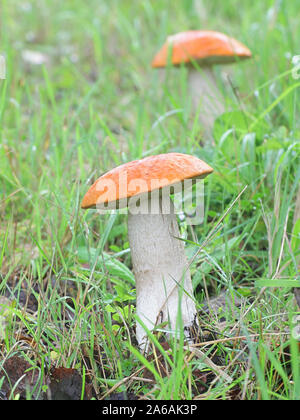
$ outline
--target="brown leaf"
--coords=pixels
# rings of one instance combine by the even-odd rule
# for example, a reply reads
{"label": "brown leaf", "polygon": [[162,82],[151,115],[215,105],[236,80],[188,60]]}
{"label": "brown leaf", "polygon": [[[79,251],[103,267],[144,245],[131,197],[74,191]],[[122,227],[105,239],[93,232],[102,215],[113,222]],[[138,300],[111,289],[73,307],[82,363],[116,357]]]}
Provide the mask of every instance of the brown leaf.
{"label": "brown leaf", "polygon": [[[83,383],[82,378],[78,371],[75,369],[60,367],[58,368],[53,368],[51,371],[50,378],[49,395],[48,399],[55,400],[79,400],[81,399]],[[93,395],[92,394],[92,385],[88,383],[85,383],[84,399],[91,399]]]}
{"label": "brown leaf", "polygon": [[[8,399],[12,397],[16,397],[19,393],[20,399],[26,399],[28,391],[34,399],[43,399],[42,394],[38,394],[39,386],[35,386],[39,383],[40,374],[38,369],[33,369],[33,366],[29,362],[22,358],[16,355],[14,355],[5,361],[0,368],[0,381],[4,376],[4,381],[1,388],[1,394],[4,399]],[[11,394],[13,390],[13,396]],[[18,385],[15,387],[16,383]]]}
{"label": "brown leaf", "polygon": [[[170,373],[171,368],[168,363],[164,356],[157,348],[153,346],[153,347],[150,351],[147,357],[148,362],[153,363],[153,365],[156,370],[162,378],[169,376],[169,371]],[[147,369],[145,369],[143,374],[144,378],[153,380],[155,379],[153,373],[151,372]],[[166,342],[162,342],[160,343],[163,349],[167,352],[170,348],[169,344]],[[171,355],[169,355],[171,361],[173,362],[173,359]]]}

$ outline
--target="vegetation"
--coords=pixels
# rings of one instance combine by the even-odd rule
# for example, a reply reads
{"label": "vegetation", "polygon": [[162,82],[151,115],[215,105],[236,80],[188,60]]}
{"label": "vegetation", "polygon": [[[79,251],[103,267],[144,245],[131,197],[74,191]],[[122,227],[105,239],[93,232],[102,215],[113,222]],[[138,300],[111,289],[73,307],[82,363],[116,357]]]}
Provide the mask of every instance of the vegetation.
{"label": "vegetation", "polygon": [[[176,399],[270,399],[291,400],[300,398],[299,344],[294,333],[297,310],[292,287],[299,287],[300,215],[295,213],[300,180],[299,81],[293,71],[292,57],[297,55],[300,30],[298,22],[299,0],[225,1],[176,0],[176,8],[170,0],[149,1],[125,0],[96,1],[64,0],[41,0],[38,7],[31,1],[5,0],[1,3],[1,54],[6,56],[7,78],[0,81],[0,302],[0,368],[12,357],[24,358],[36,375],[34,383],[22,393],[16,384],[9,398],[40,398],[49,387],[48,374],[53,368],[74,368],[83,378],[81,397],[87,396],[106,399],[122,392],[123,398]],[[157,334],[150,335],[154,354],[146,357],[139,352],[135,339],[135,286],[127,237],[127,219],[125,214],[100,215],[95,211],[82,211],[79,204],[94,179],[117,165],[147,156],[172,151],[192,154],[206,161],[215,171],[205,182],[205,219],[203,224],[192,228],[181,223],[188,257],[195,256],[191,267],[196,301],[201,314],[202,341],[192,351],[185,346],[182,337],[166,346]],[[184,30],[204,28],[225,32],[247,45],[253,53],[253,60],[215,68],[219,79],[231,80],[226,89],[227,111],[214,125],[214,144],[203,138],[198,117],[192,110],[187,88],[187,72],[183,67],[164,71],[151,69],[151,60],[168,35]],[[226,291],[231,301],[220,310],[204,312],[206,302]],[[6,381],[3,369],[0,378],[0,398]]]}

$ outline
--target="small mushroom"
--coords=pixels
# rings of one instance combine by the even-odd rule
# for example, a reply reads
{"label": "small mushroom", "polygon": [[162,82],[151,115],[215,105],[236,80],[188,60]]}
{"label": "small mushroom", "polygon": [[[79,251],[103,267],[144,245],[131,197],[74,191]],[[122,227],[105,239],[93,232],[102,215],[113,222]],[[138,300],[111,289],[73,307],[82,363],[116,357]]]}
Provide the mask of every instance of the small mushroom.
{"label": "small mushroom", "polygon": [[166,67],[169,61],[174,66],[186,65],[188,68],[188,83],[194,109],[197,111],[200,103],[202,106],[200,116],[200,121],[203,126],[205,135],[211,137],[215,118],[225,112],[225,100],[223,95],[219,88],[213,69],[213,65],[231,63],[252,57],[251,51],[241,43],[225,34],[213,31],[194,31],[182,32],[168,37],[165,43],[152,61],[152,67],[157,68]]}
{"label": "small mushroom", "polygon": [[[196,157],[178,153],[170,153],[149,157],[122,165],[101,176],[91,187],[83,199],[82,204],[82,209],[96,208],[100,210],[128,208],[128,232],[134,275],[135,273],[137,298],[136,311],[138,316],[150,331],[158,325],[166,323],[168,332],[176,331],[178,310],[180,306],[185,335],[189,336],[189,328],[194,324],[197,311],[192,297],[193,293],[191,278],[184,249],[184,243],[179,239],[180,235],[176,216],[170,194],[173,189],[184,188],[185,180],[192,180],[204,178],[213,171],[211,167]],[[146,348],[146,334],[139,322],[135,328],[137,339],[141,348]]]}

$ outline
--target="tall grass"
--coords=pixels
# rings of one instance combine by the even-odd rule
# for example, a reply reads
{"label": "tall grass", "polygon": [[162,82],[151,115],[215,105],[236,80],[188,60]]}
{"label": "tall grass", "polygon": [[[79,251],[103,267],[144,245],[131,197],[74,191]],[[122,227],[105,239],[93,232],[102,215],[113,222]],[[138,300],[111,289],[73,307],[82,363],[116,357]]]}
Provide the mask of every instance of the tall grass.
{"label": "tall grass", "polygon": [[[236,396],[245,399],[300,399],[299,356],[297,341],[290,336],[292,315],[295,310],[290,282],[299,279],[300,227],[293,219],[299,182],[299,83],[291,77],[291,57],[300,53],[297,46],[300,33],[297,17],[300,1],[270,0],[262,2],[176,0],[176,8],[168,0],[146,1],[112,0],[108,2],[69,0],[63,2],[44,0],[38,4],[13,0],[1,2],[1,52],[7,59],[7,79],[0,82],[0,293],[10,298],[8,325],[0,346],[2,363],[14,354],[21,353],[41,372],[40,385],[50,366],[73,367],[86,374],[99,398],[121,390],[157,399],[191,398],[224,399]],[[205,298],[228,289],[233,300],[236,292],[243,296],[242,305],[233,312],[228,306],[221,314],[211,313],[202,318],[203,326],[217,335],[194,354],[172,342],[170,355],[153,335],[152,344],[168,366],[168,373],[164,378],[154,358],[151,362],[139,353],[134,338],[134,314],[135,292],[127,236],[126,215],[100,215],[93,211],[83,212],[79,203],[94,178],[118,164],[145,156],[177,150],[199,156],[216,170],[205,183],[205,220],[203,225],[187,229],[187,253],[190,258],[198,252],[191,268],[196,297],[200,310]],[[154,71],[150,65],[152,58],[167,36],[182,30],[199,28],[223,31],[245,43],[253,52],[253,60],[215,70],[219,78],[232,81],[224,85],[229,113],[220,117],[214,128],[215,144],[209,144],[202,136],[197,115],[193,114],[187,92],[185,68]],[[233,382],[226,382],[219,371],[211,380],[212,367],[208,363],[215,353],[222,355],[222,367]],[[41,52],[46,58],[45,64],[35,65],[23,59],[25,50]],[[212,229],[217,226],[211,240],[202,246]],[[207,373],[209,380],[197,375],[198,370]],[[247,185],[246,189],[231,208],[232,203]]]}

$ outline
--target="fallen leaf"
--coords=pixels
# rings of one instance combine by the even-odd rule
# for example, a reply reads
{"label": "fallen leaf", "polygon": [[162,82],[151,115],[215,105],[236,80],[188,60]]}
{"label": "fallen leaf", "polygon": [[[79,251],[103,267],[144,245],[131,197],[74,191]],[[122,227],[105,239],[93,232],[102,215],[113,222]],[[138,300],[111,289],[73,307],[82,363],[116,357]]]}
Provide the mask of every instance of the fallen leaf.
{"label": "fallen leaf", "polygon": [[43,394],[39,393],[39,386],[40,374],[39,370],[34,368],[28,361],[16,355],[15,355],[4,361],[4,362],[0,367],[0,382],[2,382],[1,393],[4,399],[16,398],[26,400],[28,393],[36,400],[44,400]]}
{"label": "fallen leaf", "polygon": [[[51,369],[50,378],[49,395],[48,399],[53,400],[81,400],[82,395],[83,383],[82,378],[78,371],[75,369],[60,367]],[[84,392],[84,399],[86,400],[92,398],[92,385],[86,382]]]}

